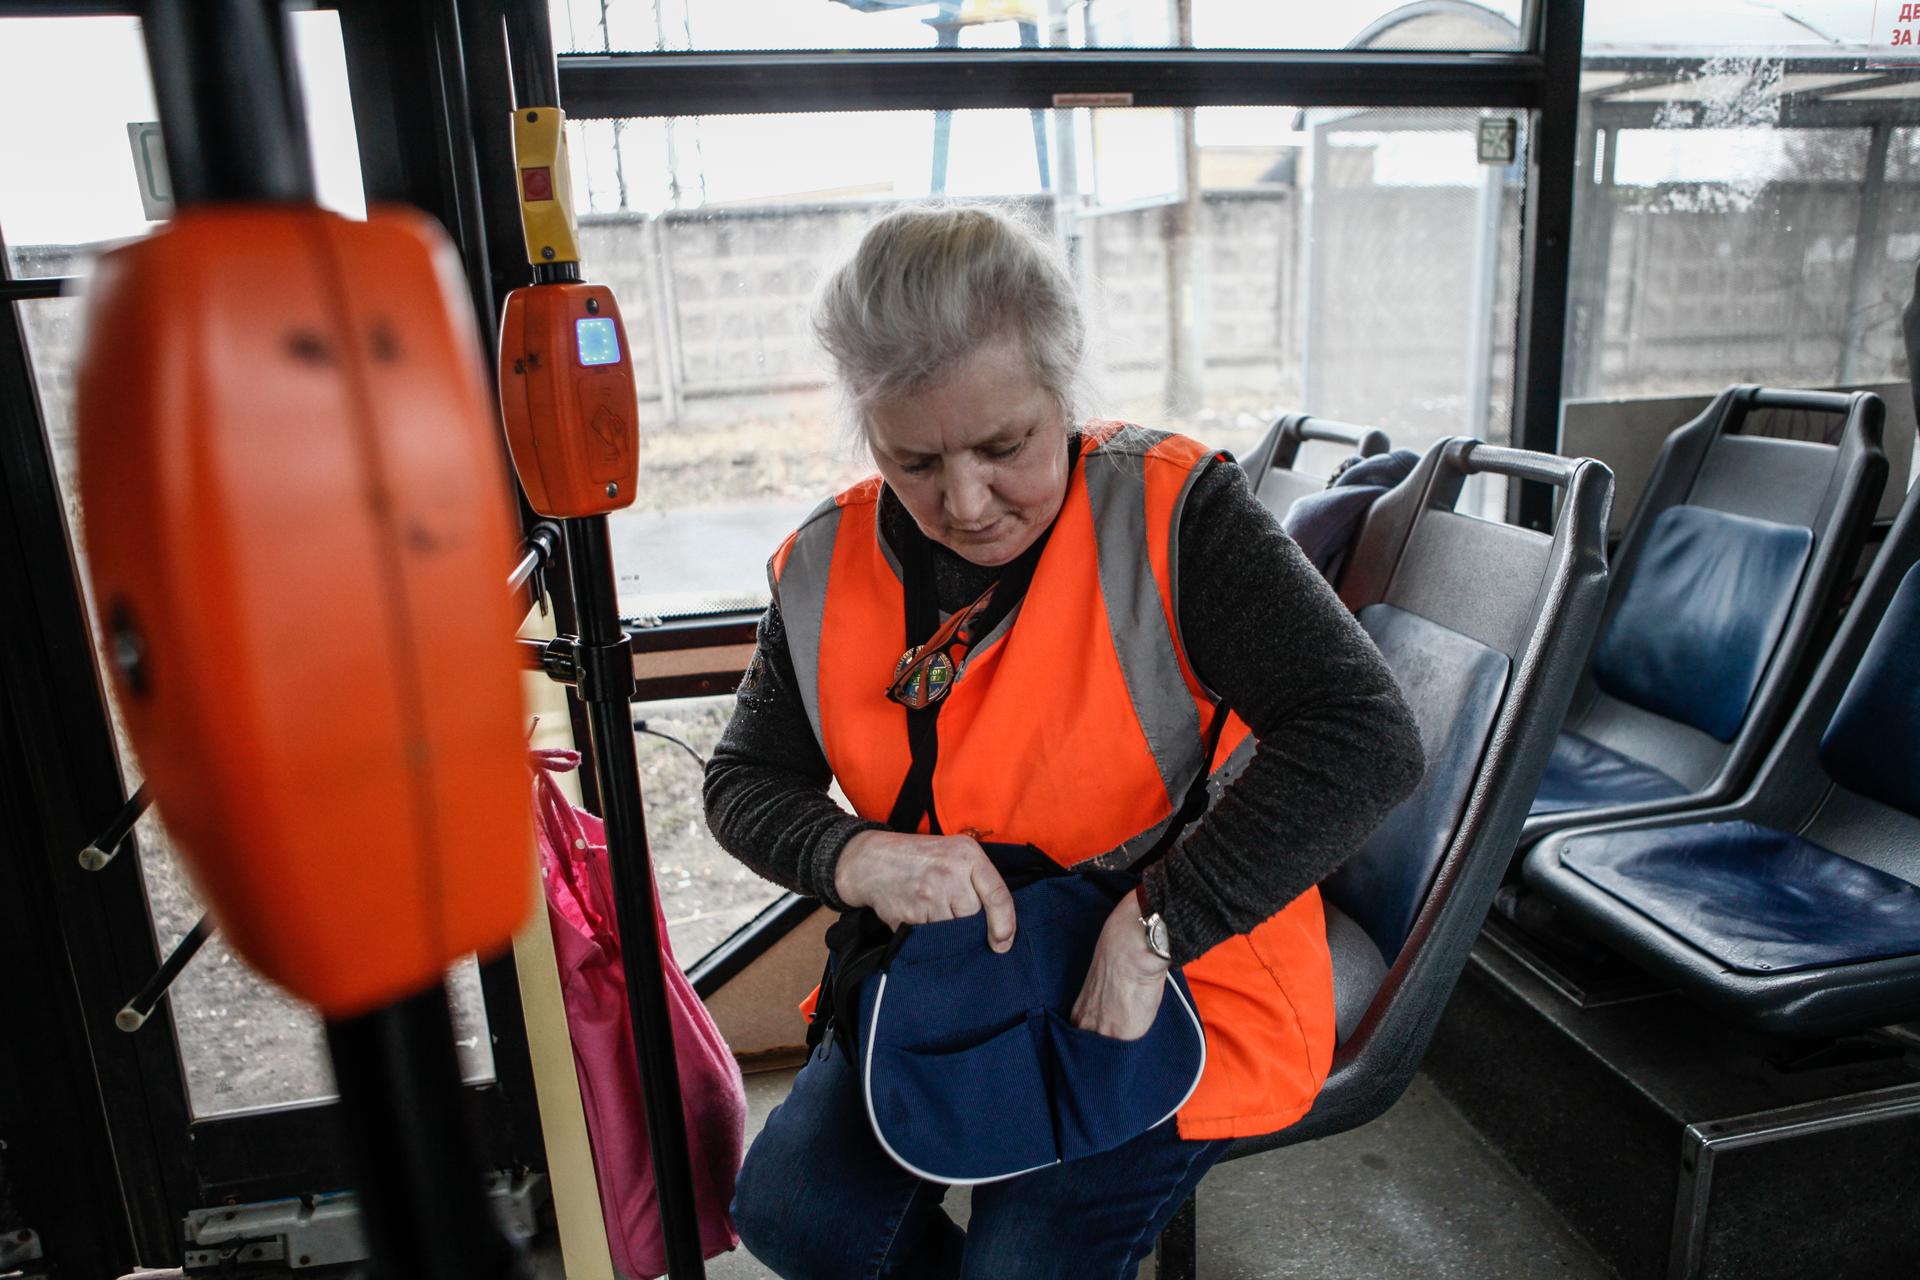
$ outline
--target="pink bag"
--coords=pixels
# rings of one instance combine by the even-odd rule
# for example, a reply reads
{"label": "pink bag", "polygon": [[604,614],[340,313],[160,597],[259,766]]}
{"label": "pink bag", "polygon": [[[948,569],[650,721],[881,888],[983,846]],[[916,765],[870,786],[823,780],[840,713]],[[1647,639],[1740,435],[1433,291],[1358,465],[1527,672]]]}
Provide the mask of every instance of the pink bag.
{"label": "pink bag", "polygon": [[[636,1059],[603,825],[598,818],[570,804],[551,775],[578,767],[578,752],[548,749],[529,753],[535,769],[535,814],[542,873],[577,1072],[614,1267],[627,1280],[658,1277],[666,1272],[666,1255]],[[703,1256],[710,1258],[739,1244],[728,1209],[743,1155],[747,1104],[738,1063],[673,956],[656,895],[656,913],[690,1149],[693,1185]]]}

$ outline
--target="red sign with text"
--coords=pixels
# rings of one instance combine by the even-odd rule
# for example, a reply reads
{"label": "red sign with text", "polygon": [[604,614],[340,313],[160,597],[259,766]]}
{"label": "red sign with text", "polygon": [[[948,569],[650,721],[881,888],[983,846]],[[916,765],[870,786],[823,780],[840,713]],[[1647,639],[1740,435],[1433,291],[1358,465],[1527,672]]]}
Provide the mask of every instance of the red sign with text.
{"label": "red sign with text", "polygon": [[1909,3],[1904,0],[1876,0],[1872,41],[1873,46],[1900,49],[1911,54],[1917,45],[1916,36],[1920,36],[1920,3]]}

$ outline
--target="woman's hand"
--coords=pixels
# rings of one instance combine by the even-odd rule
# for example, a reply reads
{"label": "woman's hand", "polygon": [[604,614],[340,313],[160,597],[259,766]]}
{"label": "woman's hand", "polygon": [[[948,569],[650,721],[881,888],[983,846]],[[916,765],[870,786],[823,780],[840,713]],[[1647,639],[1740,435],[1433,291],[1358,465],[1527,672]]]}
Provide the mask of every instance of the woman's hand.
{"label": "woman's hand", "polygon": [[1010,948],[1016,931],[1012,894],[978,842],[969,836],[936,836],[869,830],[855,835],[842,851],[834,873],[834,892],[851,907],[869,907],[890,927],[958,919],[986,910],[989,945],[1002,954]]}
{"label": "woman's hand", "polygon": [[1137,892],[1124,895],[1104,924],[1082,989],[1070,1015],[1074,1026],[1116,1039],[1133,1040],[1145,1035],[1155,1020],[1163,994],[1170,965],[1148,947]]}

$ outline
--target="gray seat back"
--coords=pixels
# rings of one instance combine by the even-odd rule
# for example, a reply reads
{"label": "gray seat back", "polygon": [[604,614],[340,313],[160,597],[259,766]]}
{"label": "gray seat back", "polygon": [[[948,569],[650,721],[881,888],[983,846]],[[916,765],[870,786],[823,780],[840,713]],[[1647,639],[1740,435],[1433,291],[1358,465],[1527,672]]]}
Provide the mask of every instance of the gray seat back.
{"label": "gray seat back", "polygon": [[1243,460],[1243,466],[1260,500],[1278,516],[1283,517],[1296,499],[1325,488],[1329,477],[1295,469],[1302,443],[1318,441],[1341,445],[1365,458],[1389,451],[1390,442],[1384,431],[1300,414],[1286,414],[1276,418],[1260,444]]}
{"label": "gray seat back", "polygon": [[[1492,900],[1598,624],[1606,592],[1605,535],[1613,478],[1603,465],[1452,439],[1435,444],[1408,479],[1373,505],[1339,592],[1375,637],[1406,691],[1428,750],[1428,777],[1352,860],[1322,886],[1325,897],[1348,921],[1330,933],[1330,946],[1374,945],[1391,963],[1364,1013],[1338,1047],[1327,1084],[1309,1115],[1282,1133],[1237,1143],[1233,1154],[1244,1154],[1351,1128],[1389,1107],[1411,1079]],[[1480,471],[1551,483],[1562,491],[1553,535],[1464,516],[1453,510],[1465,482]],[[1336,973],[1364,971],[1335,955]]]}

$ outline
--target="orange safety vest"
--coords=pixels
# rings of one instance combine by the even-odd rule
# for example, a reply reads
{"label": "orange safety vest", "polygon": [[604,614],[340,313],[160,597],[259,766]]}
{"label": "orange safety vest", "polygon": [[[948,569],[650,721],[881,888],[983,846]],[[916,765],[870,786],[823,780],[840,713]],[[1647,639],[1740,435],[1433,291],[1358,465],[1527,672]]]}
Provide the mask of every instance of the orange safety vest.
{"label": "orange safety vest", "polygon": [[[1190,438],[1109,422],[1089,425],[1056,523],[1023,602],[969,653],[939,715],[933,806],[947,830],[992,840],[1034,844],[1064,865],[1124,866],[1147,849],[1172,820],[1202,762],[1213,701],[1189,667],[1179,635],[1174,566],[1181,509],[1194,481],[1214,454]],[[774,554],[769,573],[807,714],[830,767],[857,814],[884,823],[911,762],[904,710],[884,695],[906,642],[903,580],[877,523],[881,482],[876,475],[822,504]],[[1183,1139],[1211,1139],[1271,1133],[1307,1112],[1330,1069],[1335,1033],[1331,969],[1319,892],[1311,888],[1250,933],[1229,938],[1183,968],[1208,1041],[1203,1079],[1176,1119]],[[1220,736],[1216,764],[1248,740],[1249,728],[1233,716]]]}

